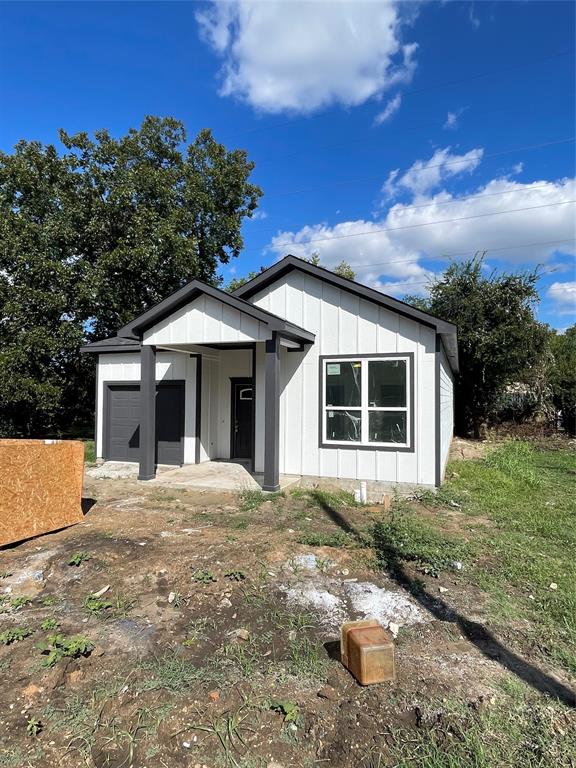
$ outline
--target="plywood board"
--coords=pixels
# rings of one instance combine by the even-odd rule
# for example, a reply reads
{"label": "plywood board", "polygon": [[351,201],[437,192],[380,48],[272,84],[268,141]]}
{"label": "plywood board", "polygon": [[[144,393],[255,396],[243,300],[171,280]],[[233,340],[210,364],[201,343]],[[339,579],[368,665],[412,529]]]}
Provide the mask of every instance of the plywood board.
{"label": "plywood board", "polygon": [[15,542],[74,524],[82,520],[81,504],[84,460],[84,444],[78,441],[55,441],[6,439],[0,441],[0,546]]}

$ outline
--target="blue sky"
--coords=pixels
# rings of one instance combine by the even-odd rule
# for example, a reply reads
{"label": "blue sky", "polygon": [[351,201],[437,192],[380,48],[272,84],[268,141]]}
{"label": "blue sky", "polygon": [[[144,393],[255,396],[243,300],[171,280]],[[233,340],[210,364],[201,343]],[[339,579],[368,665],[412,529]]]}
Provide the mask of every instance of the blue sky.
{"label": "blue sky", "polygon": [[354,266],[359,279],[397,296],[426,291],[426,281],[450,261],[487,249],[487,266],[511,271],[542,265],[540,318],[560,329],[574,322],[576,294],[575,255],[575,169],[574,4],[570,2],[425,2],[414,4],[377,0],[368,2],[241,0],[235,3],[149,2],[4,2],[0,4],[0,148],[8,152],[20,138],[56,143],[59,126],[71,132],[105,127],[118,136],[150,114],[175,116],[184,122],[190,135],[207,126],[229,147],[244,147],[256,164],[253,178],[264,190],[258,216],[244,225],[245,252],[222,273],[225,279],[271,263],[287,252],[306,256],[317,250],[324,265],[333,266],[344,259]]}

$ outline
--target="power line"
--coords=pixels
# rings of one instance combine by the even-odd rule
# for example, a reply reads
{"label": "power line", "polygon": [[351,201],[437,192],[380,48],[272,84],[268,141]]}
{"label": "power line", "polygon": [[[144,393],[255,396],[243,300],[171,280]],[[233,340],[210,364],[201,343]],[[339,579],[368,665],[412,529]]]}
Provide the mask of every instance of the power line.
{"label": "power line", "polygon": [[[430,203],[408,206],[402,205],[402,212],[409,210],[414,210],[431,207],[440,206],[457,203],[468,200],[480,199],[508,194],[526,194],[531,192],[548,188],[551,183],[546,183],[538,186],[525,186],[521,188],[504,190],[497,192],[479,194],[453,198],[449,200],[435,200]],[[270,231],[278,229],[274,226]],[[263,231],[268,231],[266,227]],[[261,228],[259,231],[262,232]]]}
{"label": "power line", "polygon": [[526,243],[513,246],[493,247],[488,246],[481,248],[477,248],[471,251],[465,252],[456,252],[439,256],[422,256],[412,259],[402,259],[390,260],[367,264],[351,264],[352,268],[358,267],[363,268],[382,266],[399,263],[405,264],[418,262],[425,258],[430,261],[445,260],[460,256],[472,255],[480,251],[491,252],[496,252],[510,250],[514,250],[531,247],[559,244],[569,242],[576,242],[576,238],[572,237],[567,239]]}
{"label": "power line", "polygon": [[[310,187],[269,194],[265,197],[268,198],[280,197],[297,194],[301,194],[319,189],[377,180],[382,180],[382,174],[328,182]],[[574,142],[575,137],[571,137],[532,145],[521,146],[482,155],[482,160],[489,158],[510,154],[521,151],[527,151]],[[459,159],[425,166],[426,170],[438,167],[447,167],[470,162],[470,160],[462,157]],[[405,173],[412,169],[413,165],[403,171]]]}
{"label": "power line", "polygon": [[[451,223],[480,218],[526,211],[574,203],[576,200],[568,200],[545,204],[485,213],[449,219],[439,220],[395,227],[375,228],[369,231],[311,239],[301,243],[293,243],[293,245],[307,245],[319,242],[330,241],[355,237],[364,236],[393,231],[418,228],[440,224]],[[261,250],[260,248],[251,248],[250,251]]]}
{"label": "power line", "polygon": [[[401,92],[401,96],[410,96],[429,91],[478,80],[523,68],[528,68],[541,63],[563,57],[574,53],[574,49],[568,49],[536,59],[532,59],[506,67],[488,71],[467,77],[448,81],[433,83],[419,87],[420,88],[407,89]],[[225,141],[242,135],[246,135],[269,131],[288,126],[294,126],[294,120],[284,120],[284,121],[265,126],[260,126],[226,135],[221,140]],[[309,121],[321,119],[326,119],[331,114],[324,112],[316,115],[307,115],[305,119]]]}
{"label": "power line", "polygon": [[[428,279],[420,281],[412,281],[394,282],[390,280],[383,281],[388,285],[393,288],[393,287],[405,285],[411,286],[412,285],[421,285],[428,284],[435,279],[435,275],[431,275]],[[554,273],[557,269],[551,269],[540,273],[539,277]],[[362,266],[360,265],[354,265],[357,266]]]}

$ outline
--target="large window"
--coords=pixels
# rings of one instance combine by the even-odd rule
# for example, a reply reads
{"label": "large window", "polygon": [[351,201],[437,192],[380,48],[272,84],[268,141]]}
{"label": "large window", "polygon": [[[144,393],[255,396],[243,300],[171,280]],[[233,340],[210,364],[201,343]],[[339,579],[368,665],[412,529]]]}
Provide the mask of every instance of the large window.
{"label": "large window", "polygon": [[410,358],[405,355],[367,358],[325,358],[322,363],[322,442],[328,444],[410,447],[410,420],[412,416],[409,409],[410,397]]}

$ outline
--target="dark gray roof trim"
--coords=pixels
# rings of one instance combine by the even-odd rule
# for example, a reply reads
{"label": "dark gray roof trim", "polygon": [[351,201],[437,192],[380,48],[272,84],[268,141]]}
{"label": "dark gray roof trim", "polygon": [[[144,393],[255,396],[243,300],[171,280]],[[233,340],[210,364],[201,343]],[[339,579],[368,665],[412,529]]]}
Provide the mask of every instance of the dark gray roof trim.
{"label": "dark gray roof trim", "polygon": [[153,326],[203,294],[211,297],[249,316],[266,324],[272,331],[276,331],[281,335],[303,343],[314,343],[315,335],[304,329],[254,305],[247,301],[197,280],[193,280],[185,286],[151,308],[136,318],[118,331],[118,336],[127,339],[140,340],[144,331]]}
{"label": "dark gray roof trim", "polygon": [[125,352],[139,352],[141,347],[140,343],[135,340],[116,336],[90,343],[81,347],[80,350],[83,353],[94,353]]}
{"label": "dark gray roof trim", "polygon": [[383,307],[433,328],[440,336],[443,342],[449,362],[454,372],[458,370],[457,328],[454,324],[436,317],[390,296],[355,281],[344,278],[322,267],[317,266],[292,255],[288,255],[273,266],[265,270],[236,290],[232,295],[244,299],[249,299],[253,296],[291,271],[299,270]]}

